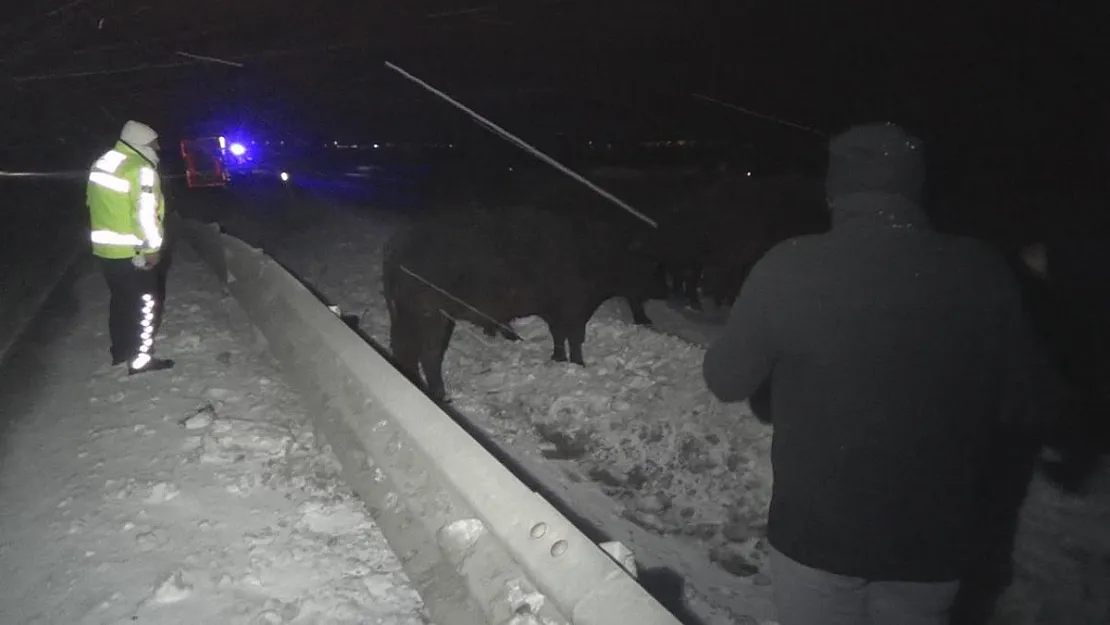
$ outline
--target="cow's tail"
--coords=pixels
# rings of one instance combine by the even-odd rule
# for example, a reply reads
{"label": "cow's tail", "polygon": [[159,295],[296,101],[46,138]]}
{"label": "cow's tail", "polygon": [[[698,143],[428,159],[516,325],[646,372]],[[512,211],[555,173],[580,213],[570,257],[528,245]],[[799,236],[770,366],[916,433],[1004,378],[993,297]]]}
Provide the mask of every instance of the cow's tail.
{"label": "cow's tail", "polygon": [[382,277],[382,293],[385,300],[390,317],[391,323],[395,322],[397,311],[397,299],[396,268],[390,263],[386,262],[383,268]]}

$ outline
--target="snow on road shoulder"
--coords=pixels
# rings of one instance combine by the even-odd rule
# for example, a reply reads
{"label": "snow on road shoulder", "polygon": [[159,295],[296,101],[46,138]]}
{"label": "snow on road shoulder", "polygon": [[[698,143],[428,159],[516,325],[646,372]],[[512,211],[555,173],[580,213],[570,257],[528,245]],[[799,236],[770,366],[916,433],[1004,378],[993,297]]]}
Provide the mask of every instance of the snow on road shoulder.
{"label": "snow on road shoulder", "polygon": [[[59,324],[49,344],[18,357],[4,373],[2,400],[4,428],[0,479],[0,623],[391,623],[426,623],[419,598],[361,502],[339,482],[337,460],[317,445],[298,398],[282,383],[273,367],[243,342],[248,322],[205,269],[182,254],[170,275],[166,319],[157,349],[178,362],[175,370],[131,378],[107,366],[106,295],[102,278],[94,272],[81,277],[76,287],[80,310],[69,326]],[[19,361],[40,363],[39,381],[18,381]]]}
{"label": "snow on road shoulder", "polygon": [[[744,407],[719,405],[710,398],[700,374],[703,350],[683,340],[622,322],[628,315],[621,302],[608,302],[589,324],[584,350],[588,368],[550,362],[551,341],[543,323],[531,318],[513,324],[525,340],[515,343],[483,335],[464,323],[457,327],[444,363],[448,389],[456,408],[504,445],[543,450],[569,481],[595,481],[623,506],[625,516],[655,533],[671,536],[683,551],[708,555],[737,576],[737,584],[768,585],[763,524],[771,491],[770,428],[759,424]],[[1016,582],[1002,608],[1012,624],[1105,623],[1110,573],[1110,547],[1105,529],[1110,503],[1110,465],[1101,473],[1100,484],[1088,499],[1065,497],[1038,477],[1026,501],[1015,553]],[[362,216],[337,211],[315,212],[313,229],[275,236],[271,253],[349,313],[361,315],[364,330],[387,347],[389,326],[380,285],[381,247],[399,221],[395,213],[367,209]],[[652,303],[647,310],[662,330],[702,345],[720,331],[712,314],[692,314]],[[700,572],[679,569],[678,573],[693,581]]]}
{"label": "snow on road shoulder", "polygon": [[762,539],[770,493],[770,431],[742,409],[713,401],[701,379],[702,349],[672,337],[616,320],[609,303],[587,326],[586,367],[551,362],[551,338],[544,323],[535,317],[513,323],[523,341],[516,343],[463,331],[454,340],[444,363],[456,407],[502,441],[540,447],[546,457],[561,464],[569,480],[591,480],[622,505],[625,517],[651,532],[689,540],[726,570],[740,577],[750,577],[765,569],[766,544]]}
{"label": "snow on road shoulder", "polygon": [[1014,582],[1001,602],[1002,622],[1012,625],[1034,625],[1066,623],[1101,625],[1110,621],[1110,500],[1110,460],[1104,460],[1102,467],[1092,479],[1089,493],[1082,497],[1065,494],[1038,475],[1033,481],[1020,517],[1020,525],[1014,548]]}
{"label": "snow on road shoulder", "polygon": [[[503,444],[540,448],[570,481],[594,481],[622,506],[624,516],[647,530],[674,537],[739,578],[765,585],[767,579],[765,525],[771,491],[770,428],[758,422],[744,405],[725,405],[713,399],[700,374],[704,349],[679,338],[623,322],[629,314],[620,300],[611,300],[601,308],[588,325],[584,353],[588,367],[551,362],[551,337],[543,321],[533,317],[512,323],[523,342],[487,337],[464,322],[457,326],[443,364],[453,406]],[[381,289],[381,249],[399,220],[384,211],[370,211],[362,216],[335,212],[319,220],[312,230],[288,236],[269,251],[348,313],[360,315],[362,328],[384,346],[388,346],[389,320]]]}

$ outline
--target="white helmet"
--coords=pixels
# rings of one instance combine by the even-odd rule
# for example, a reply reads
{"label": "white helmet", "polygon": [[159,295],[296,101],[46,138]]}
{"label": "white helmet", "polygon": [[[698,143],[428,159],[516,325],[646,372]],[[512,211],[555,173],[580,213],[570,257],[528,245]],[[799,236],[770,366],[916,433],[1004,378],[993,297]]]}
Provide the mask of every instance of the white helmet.
{"label": "white helmet", "polygon": [[120,139],[130,145],[136,147],[149,145],[155,142],[158,138],[158,133],[145,124],[131,120],[125,123],[120,134]]}

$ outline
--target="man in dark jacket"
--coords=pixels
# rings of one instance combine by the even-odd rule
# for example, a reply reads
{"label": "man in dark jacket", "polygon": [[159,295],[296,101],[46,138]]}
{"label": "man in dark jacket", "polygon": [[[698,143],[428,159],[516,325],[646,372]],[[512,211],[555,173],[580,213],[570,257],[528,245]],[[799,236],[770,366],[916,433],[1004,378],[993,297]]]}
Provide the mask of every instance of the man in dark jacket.
{"label": "man in dark jacket", "polygon": [[925,168],[920,142],[893,124],[870,124],[850,129],[832,140],[826,190],[833,224],[829,233],[794,238],[777,245],[755,265],[733,308],[726,332],[706,353],[703,372],[709,389],[724,402],[748,399],[767,381],[773,424],[774,491],[768,523],[776,597],[782,625],[847,624],[945,625],[971,550],[980,536],[981,494],[988,490],[991,460],[1009,435],[1030,423],[1039,405],[1036,380],[1047,365],[1027,322],[1015,278],[1002,255],[973,240],[939,234],[930,228],[921,207]]}

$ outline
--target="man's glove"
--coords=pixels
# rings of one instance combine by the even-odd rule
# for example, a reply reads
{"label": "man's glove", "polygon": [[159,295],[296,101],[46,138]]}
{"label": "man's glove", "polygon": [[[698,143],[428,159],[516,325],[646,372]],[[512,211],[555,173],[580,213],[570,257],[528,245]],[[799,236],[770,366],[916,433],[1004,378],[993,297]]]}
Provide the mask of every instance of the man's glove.
{"label": "man's glove", "polygon": [[160,257],[160,253],[156,251],[154,252],[147,252],[138,254],[132,258],[132,264],[137,268],[145,270],[152,269],[159,263]]}

